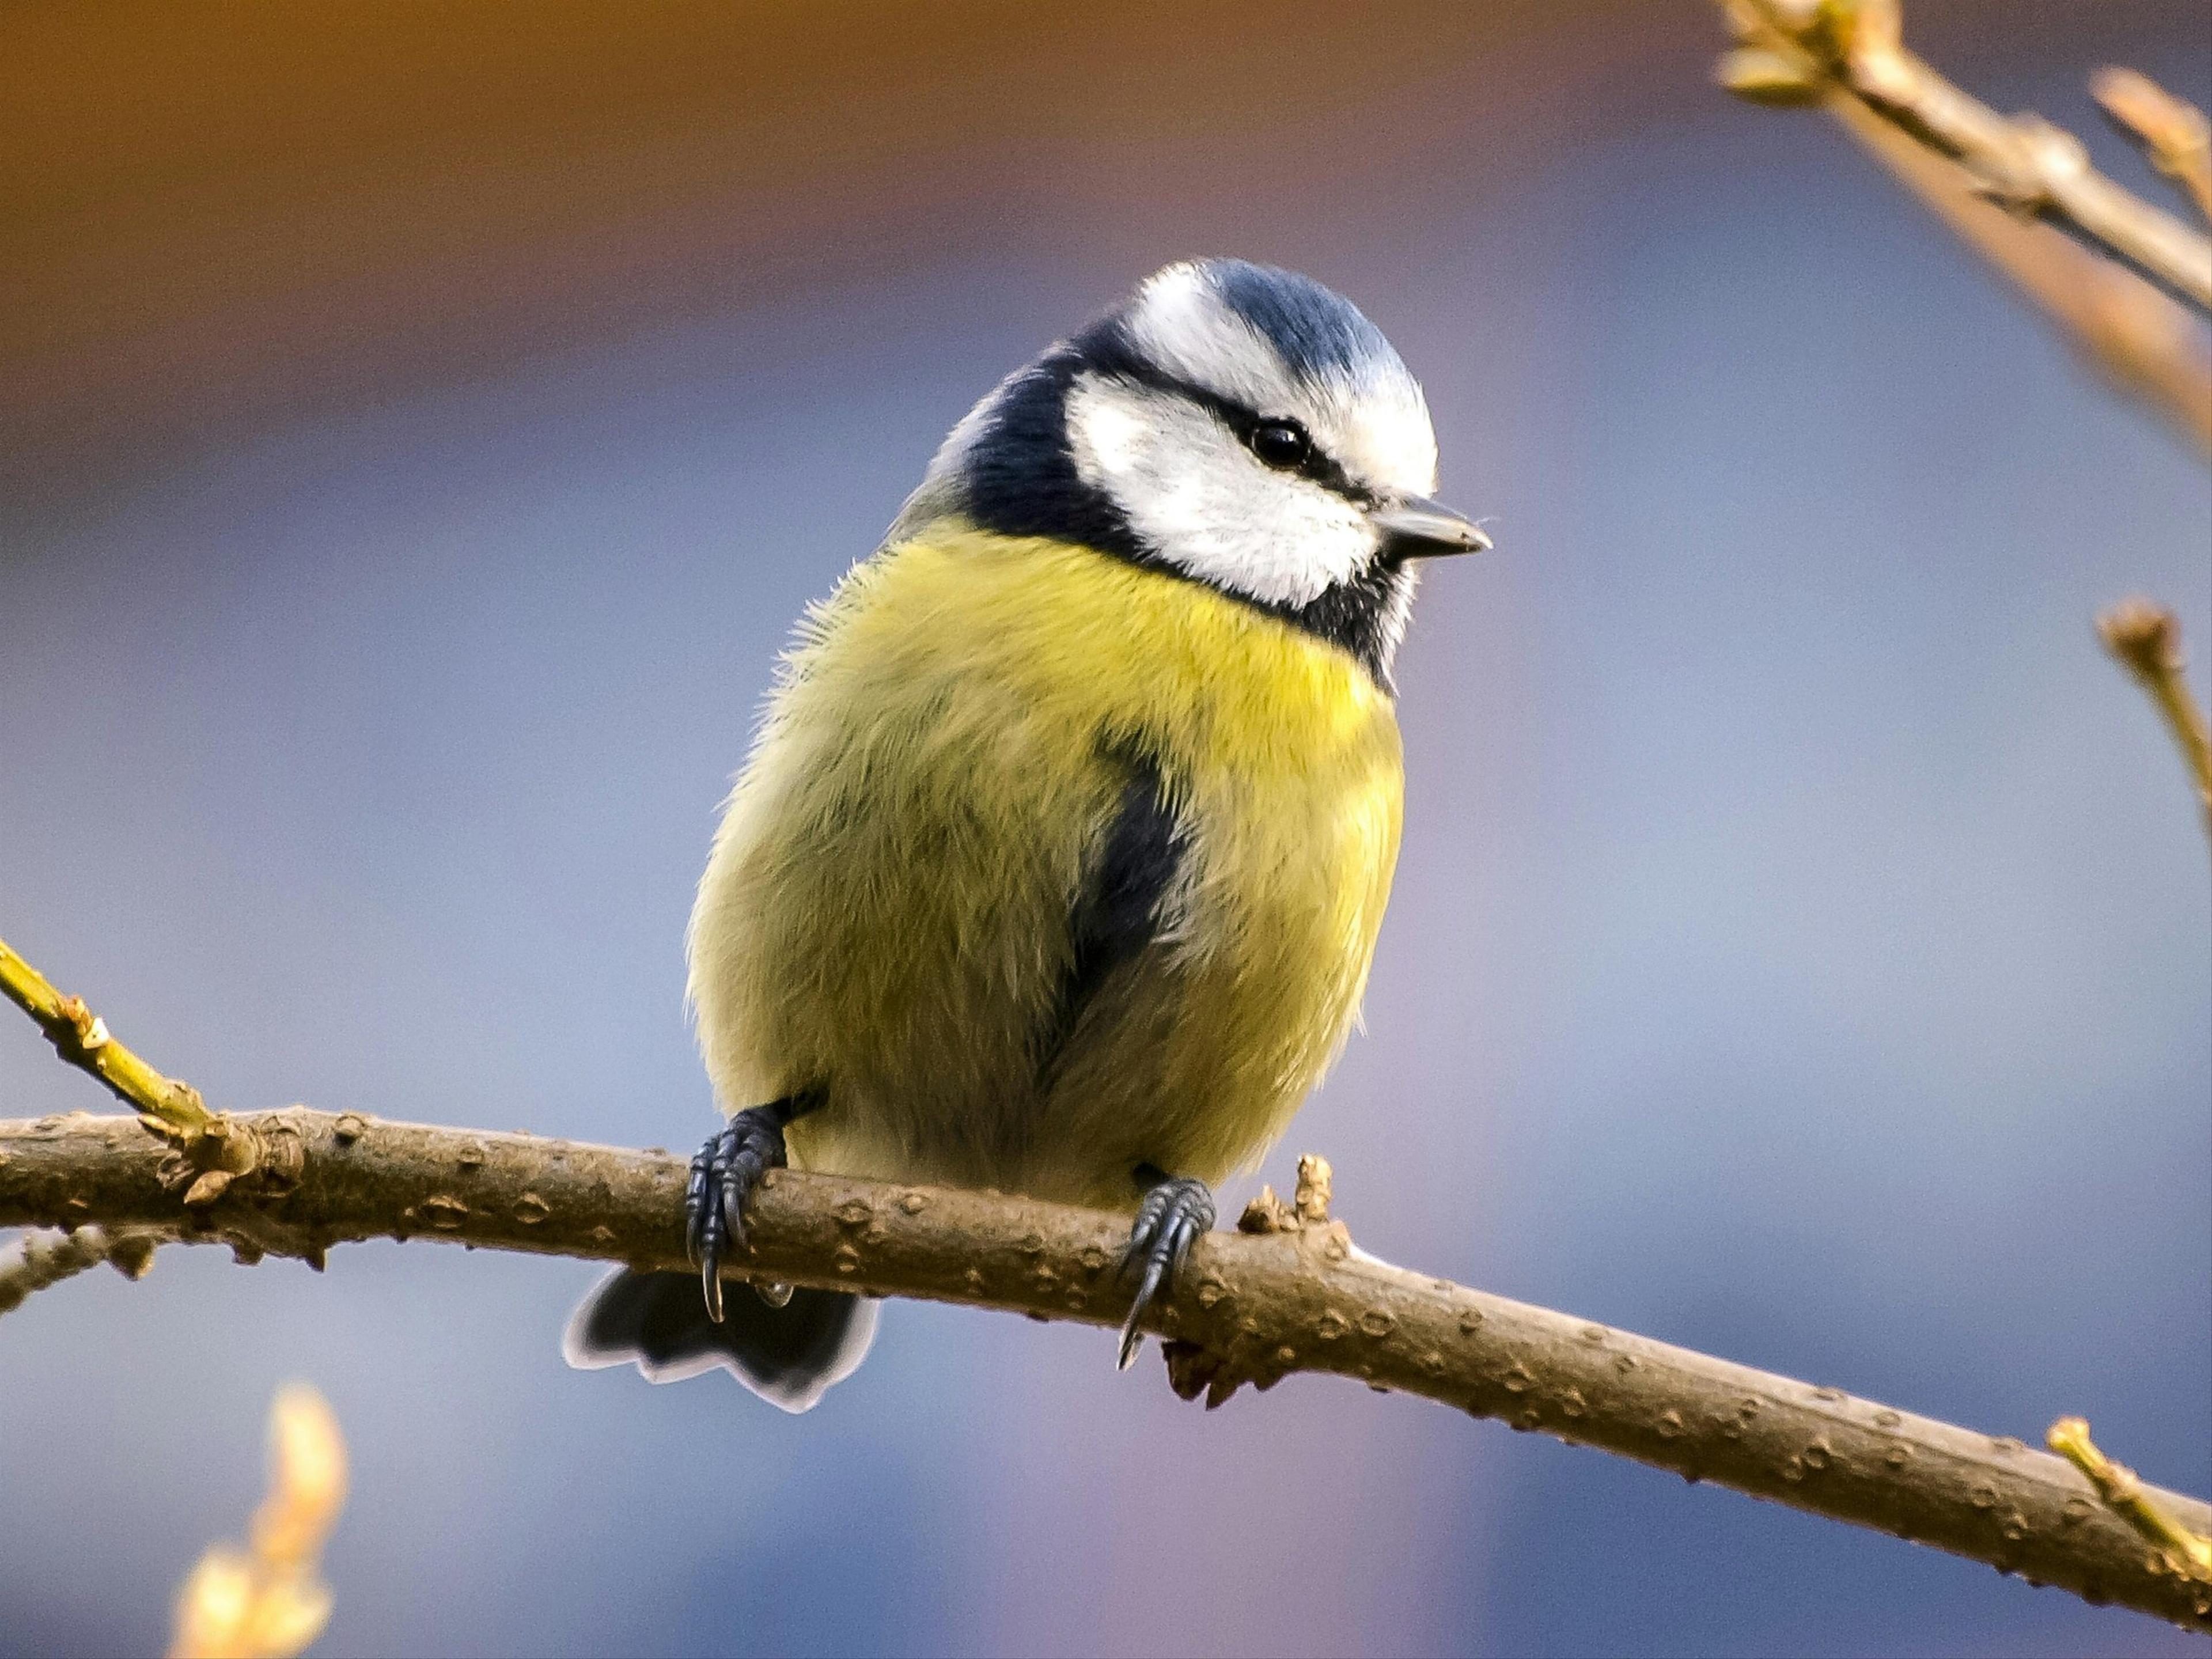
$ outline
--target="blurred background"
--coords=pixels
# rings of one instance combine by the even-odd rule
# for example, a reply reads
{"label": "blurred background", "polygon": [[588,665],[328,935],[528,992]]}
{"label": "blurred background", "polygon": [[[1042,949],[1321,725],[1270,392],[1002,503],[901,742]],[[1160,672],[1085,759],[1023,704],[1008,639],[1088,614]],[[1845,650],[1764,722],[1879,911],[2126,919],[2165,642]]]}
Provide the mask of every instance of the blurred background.
{"label": "blurred background", "polygon": [[[1481,1286],[2030,1441],[2064,1411],[2154,1481],[2212,1491],[2212,916],[2203,833],[2163,730],[2091,633],[2100,606],[2145,590],[2212,652],[2212,484],[2185,447],[2104,390],[1821,117],[1740,106],[1709,83],[1723,33],[1703,0],[1428,6],[599,5],[13,6],[0,27],[0,934],[217,1105],[318,1107],[690,1149],[712,1122],[681,1007],[681,932],[716,810],[792,618],[872,544],[945,428],[1001,374],[1175,256],[1227,252],[1308,270],[1367,308],[1427,383],[1449,498],[1490,524],[1497,554],[1432,574],[1401,663],[1409,828],[1362,1036],[1261,1174],[1281,1186],[1301,1149],[1333,1158],[1340,1212],[1368,1249]],[[1945,1557],[1402,1399],[1306,1376],[1203,1416],[1091,1329],[894,1303],[872,1362],[809,1417],[787,1419],[719,1376],[667,1388],[562,1367],[559,1328],[595,1267],[413,1243],[240,1270],[216,1251],[166,1250],[146,1283],[87,1277],[0,1321],[0,1653],[153,1651],[178,1577],[258,1492],[264,1405],[293,1376],[326,1391],[351,1440],[356,1494],[328,1558],[337,1609],[322,1654],[2181,1654],[2180,1633]],[[2158,187],[2094,123],[2081,77],[2108,60],[2212,94],[2202,1],[1931,0],[1907,17],[1911,43],[1999,108],[2034,107],[2085,134],[2125,179]],[[14,1018],[0,1020],[0,1116],[108,1105]]]}

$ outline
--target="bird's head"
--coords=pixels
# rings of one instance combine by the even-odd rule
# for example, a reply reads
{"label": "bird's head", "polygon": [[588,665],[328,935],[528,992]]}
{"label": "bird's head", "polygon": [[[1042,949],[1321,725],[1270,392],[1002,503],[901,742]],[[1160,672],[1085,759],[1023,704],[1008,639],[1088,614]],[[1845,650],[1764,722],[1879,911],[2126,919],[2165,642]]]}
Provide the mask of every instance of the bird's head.
{"label": "bird's head", "polygon": [[895,539],[951,514],[1003,535],[1053,537],[1200,582],[1326,637],[1352,652],[1383,684],[1410,606],[1413,562],[1425,556],[1487,549],[1489,540],[1470,520],[1431,500],[1437,450],[1420,387],[1381,331],[1348,301],[1307,276],[1237,260],[1211,259],[1172,264],[1147,280],[1127,303],[1008,377],[952,430],[892,532]]}

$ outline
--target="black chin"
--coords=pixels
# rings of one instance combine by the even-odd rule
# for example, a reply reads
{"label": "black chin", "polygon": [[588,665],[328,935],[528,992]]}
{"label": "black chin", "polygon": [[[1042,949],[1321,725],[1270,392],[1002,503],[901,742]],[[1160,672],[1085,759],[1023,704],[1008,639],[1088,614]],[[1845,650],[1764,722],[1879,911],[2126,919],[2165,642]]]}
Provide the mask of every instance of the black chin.
{"label": "black chin", "polygon": [[1261,604],[1261,608],[1350,653],[1383,692],[1395,694],[1390,665],[1410,608],[1414,579],[1402,564],[1376,562],[1351,578],[1331,587],[1301,607]]}

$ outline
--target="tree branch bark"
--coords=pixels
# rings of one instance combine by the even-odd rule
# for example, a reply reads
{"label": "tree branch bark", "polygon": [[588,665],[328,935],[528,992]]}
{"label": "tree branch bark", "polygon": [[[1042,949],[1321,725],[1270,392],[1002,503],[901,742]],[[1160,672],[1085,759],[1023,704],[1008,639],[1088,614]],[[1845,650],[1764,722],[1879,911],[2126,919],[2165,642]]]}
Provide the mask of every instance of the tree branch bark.
{"label": "tree branch bark", "polygon": [[[1296,1371],[1325,1372],[1420,1396],[1830,1517],[1920,1541],[2075,1594],[2212,1632],[2212,1585],[2187,1559],[2149,1547],[2077,1469],[2039,1450],[1395,1267],[1364,1255],[1310,1193],[1298,1207],[1255,1203],[1240,1231],[1200,1239],[1176,1292],[1148,1325],[1164,1338],[1177,1392],[1218,1404],[1247,1381],[1263,1389]],[[681,1214],[686,1161],[667,1154],[295,1109],[234,1116],[231,1144],[258,1147],[257,1162],[209,1195],[172,1144],[131,1117],[75,1115],[0,1123],[0,1224],[149,1229],[185,1242],[225,1243],[248,1262],[273,1253],[320,1263],[332,1244],[371,1238],[422,1238],[671,1269],[686,1267]],[[993,1308],[1113,1327],[1129,1299],[1115,1276],[1127,1218],[1010,1197],[776,1171],[762,1190],[747,1248],[731,1275]],[[2212,1531],[2212,1507],[2175,1493],[2142,1494],[2188,1531]]]}

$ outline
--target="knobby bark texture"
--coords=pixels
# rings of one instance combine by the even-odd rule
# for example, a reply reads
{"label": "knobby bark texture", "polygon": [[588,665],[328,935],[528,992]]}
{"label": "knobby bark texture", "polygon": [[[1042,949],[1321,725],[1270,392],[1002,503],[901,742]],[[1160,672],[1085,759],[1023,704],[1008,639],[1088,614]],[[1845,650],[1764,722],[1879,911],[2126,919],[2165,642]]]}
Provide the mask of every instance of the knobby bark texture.
{"label": "knobby bark texture", "polygon": [[[2187,1559],[2149,1544],[2079,1470],[2045,1452],[1393,1267],[1363,1254],[1328,1211],[1325,1165],[1309,1160],[1297,1203],[1255,1202],[1237,1232],[1206,1236],[1150,1328],[1163,1337],[1176,1391],[1218,1406],[1246,1382],[1263,1389],[1299,1370],[1332,1373],[1408,1394],[1983,1561],[2008,1572],[2212,1632],[2212,1581]],[[0,1226],[100,1226],[229,1245],[245,1261],[282,1254],[320,1265],[331,1245],[368,1238],[423,1238],[672,1269],[686,1267],[681,1214],[687,1162],[669,1154],[297,1109],[228,1115],[220,1146],[228,1179],[209,1183],[199,1158],[137,1118],[78,1115],[0,1123]],[[1113,1327],[1127,1310],[1128,1290],[1115,1276],[1127,1218],[1012,1197],[776,1171],[761,1191],[747,1250],[729,1265],[732,1276],[951,1302]],[[2212,1533],[2212,1506],[2147,1487],[2141,1496],[2191,1533]]]}

